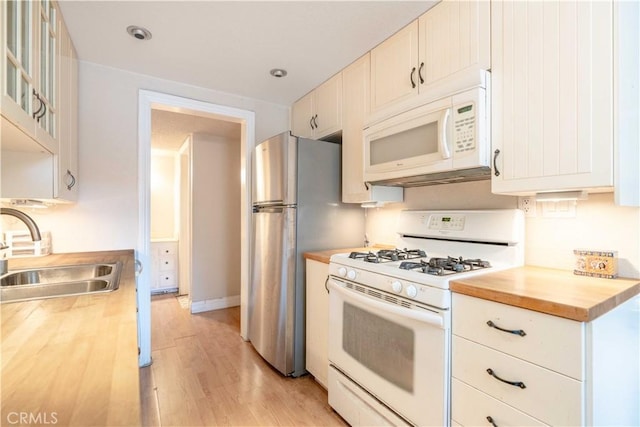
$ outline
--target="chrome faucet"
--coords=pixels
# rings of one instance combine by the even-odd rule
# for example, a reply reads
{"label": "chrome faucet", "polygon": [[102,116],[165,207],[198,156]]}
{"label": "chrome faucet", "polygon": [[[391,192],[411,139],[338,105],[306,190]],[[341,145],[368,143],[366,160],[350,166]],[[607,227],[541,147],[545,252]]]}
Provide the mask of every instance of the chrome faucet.
{"label": "chrome faucet", "polygon": [[[41,236],[40,231],[36,223],[30,216],[25,213],[15,209],[9,208],[0,208],[0,214],[5,215],[9,215],[15,217],[19,219],[26,225],[29,230],[31,237],[34,242],[41,240]],[[1,257],[0,255],[0,275],[7,273],[7,261],[4,257],[4,253],[3,252]],[[4,243],[4,242],[0,241],[0,252],[8,247]]]}

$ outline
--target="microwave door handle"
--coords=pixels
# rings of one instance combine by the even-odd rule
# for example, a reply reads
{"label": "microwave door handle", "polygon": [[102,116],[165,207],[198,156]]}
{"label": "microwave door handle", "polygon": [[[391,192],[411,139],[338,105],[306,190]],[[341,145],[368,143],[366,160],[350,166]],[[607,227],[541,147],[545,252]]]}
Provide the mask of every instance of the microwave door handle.
{"label": "microwave door handle", "polygon": [[448,108],[441,113],[441,116],[438,122],[439,123],[439,127],[438,131],[439,135],[440,151],[442,159],[447,159],[451,157],[451,156],[448,144],[447,135],[448,124],[450,113],[450,109]]}

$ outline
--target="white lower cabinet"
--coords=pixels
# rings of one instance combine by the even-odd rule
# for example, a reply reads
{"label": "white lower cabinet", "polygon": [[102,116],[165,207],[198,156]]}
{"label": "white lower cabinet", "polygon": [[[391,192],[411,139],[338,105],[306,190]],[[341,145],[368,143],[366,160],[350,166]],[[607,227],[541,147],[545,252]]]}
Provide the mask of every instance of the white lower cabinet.
{"label": "white lower cabinet", "polygon": [[328,326],[329,296],[325,286],[325,282],[329,273],[329,265],[315,260],[307,259],[306,264],[306,368],[320,384],[327,388],[328,380]]}
{"label": "white lower cabinet", "polygon": [[580,426],[599,425],[637,425],[639,420],[638,405],[640,370],[637,362],[640,358],[639,329],[638,313],[640,309],[640,297],[636,297],[589,322],[576,321],[465,295],[452,293],[452,423],[464,426],[490,425],[499,426],[546,425]]}
{"label": "white lower cabinet", "polygon": [[151,258],[152,262],[151,281],[151,293],[157,293],[167,291],[172,291],[178,288],[178,241],[157,241],[151,243]]}

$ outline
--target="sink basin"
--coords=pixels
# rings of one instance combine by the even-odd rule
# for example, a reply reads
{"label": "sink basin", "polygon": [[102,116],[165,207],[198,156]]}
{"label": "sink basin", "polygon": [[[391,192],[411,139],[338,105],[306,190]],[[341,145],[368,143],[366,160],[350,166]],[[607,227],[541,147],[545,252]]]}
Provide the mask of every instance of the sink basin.
{"label": "sink basin", "polygon": [[0,277],[0,299],[2,303],[57,297],[106,292],[110,292],[118,289],[121,270],[121,262],[110,263],[78,265],[39,268],[11,271]]}

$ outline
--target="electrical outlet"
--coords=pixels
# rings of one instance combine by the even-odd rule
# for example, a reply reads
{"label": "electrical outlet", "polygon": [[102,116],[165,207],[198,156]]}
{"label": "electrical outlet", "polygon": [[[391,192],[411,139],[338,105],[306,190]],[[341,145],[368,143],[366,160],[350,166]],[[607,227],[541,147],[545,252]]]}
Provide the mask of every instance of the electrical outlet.
{"label": "electrical outlet", "polygon": [[518,208],[524,211],[525,217],[535,217],[537,214],[537,207],[535,197],[527,196],[518,197]]}

